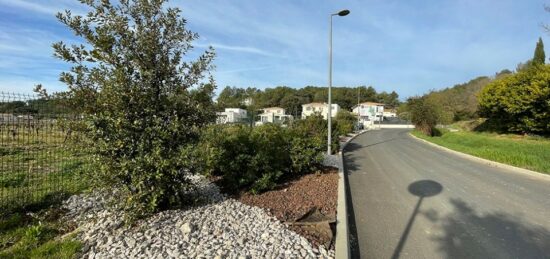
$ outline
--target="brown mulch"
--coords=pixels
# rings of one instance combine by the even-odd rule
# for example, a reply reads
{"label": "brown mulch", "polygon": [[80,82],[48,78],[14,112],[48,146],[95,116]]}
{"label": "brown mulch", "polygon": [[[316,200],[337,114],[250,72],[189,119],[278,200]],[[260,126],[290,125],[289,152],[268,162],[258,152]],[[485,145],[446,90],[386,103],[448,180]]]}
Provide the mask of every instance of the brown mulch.
{"label": "brown mulch", "polygon": [[[292,179],[285,183],[279,185],[273,190],[257,195],[246,193],[242,193],[236,198],[242,203],[263,208],[282,222],[287,222],[290,229],[305,237],[316,246],[323,244],[326,248],[333,247],[334,223],[336,216],[338,175],[337,169],[331,168],[327,168],[318,172],[305,175],[296,179]],[[295,222],[310,222],[312,221],[323,221],[323,224],[307,225],[292,224]]]}

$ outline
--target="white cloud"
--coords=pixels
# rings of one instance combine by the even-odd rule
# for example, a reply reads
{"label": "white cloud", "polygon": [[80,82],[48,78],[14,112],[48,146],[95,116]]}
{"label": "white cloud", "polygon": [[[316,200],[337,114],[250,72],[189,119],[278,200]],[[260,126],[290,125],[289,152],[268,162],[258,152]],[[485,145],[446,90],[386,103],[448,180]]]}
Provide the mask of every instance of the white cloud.
{"label": "white cloud", "polygon": [[[222,85],[269,87],[280,85],[300,87],[307,85],[326,85],[328,35],[328,14],[345,7],[351,10],[350,16],[334,18],[334,85],[371,85],[384,90],[397,90],[403,96],[424,92],[431,88],[440,88],[467,81],[475,76],[491,74],[503,68],[514,68],[516,63],[530,58],[537,37],[544,34],[538,25],[544,22],[543,0],[535,0],[522,3],[513,0],[491,1],[468,0],[456,2],[437,1],[428,3],[418,2],[373,0],[325,1],[314,2],[310,1],[202,0],[171,0],[168,5],[181,7],[184,17],[188,19],[188,28],[200,34],[201,38],[195,46],[202,48],[212,45],[218,52],[215,63],[219,70],[215,72],[216,80]],[[21,75],[27,71],[43,76],[51,72],[52,81],[56,79],[59,65],[52,56],[51,43],[63,38],[61,32],[38,30],[36,24],[22,24],[22,28],[12,28],[10,21],[0,22],[0,75]],[[68,8],[81,11],[84,6],[73,0],[0,0],[0,6],[10,15],[31,19],[28,13],[40,17],[40,28],[53,28],[43,16]],[[72,39],[66,42],[76,42]]]}
{"label": "white cloud", "polygon": [[211,46],[215,49],[227,50],[232,51],[249,53],[261,55],[266,56],[277,56],[274,54],[254,47],[244,46],[234,46],[216,43],[207,44],[199,43],[195,43],[195,46],[205,48]]}
{"label": "white cloud", "polygon": [[54,14],[58,12],[60,10],[55,8],[50,5],[46,5],[35,3],[30,2],[22,0],[0,0],[0,4],[11,7],[29,10],[35,12],[43,13],[48,14]]}
{"label": "white cloud", "polygon": [[83,9],[83,5],[77,1],[69,0],[43,0],[39,1],[17,0],[0,0],[0,6],[10,7],[11,8],[22,9],[27,10],[32,12],[46,14],[52,16],[66,9],[70,9],[74,14],[82,15],[85,14],[85,10]]}

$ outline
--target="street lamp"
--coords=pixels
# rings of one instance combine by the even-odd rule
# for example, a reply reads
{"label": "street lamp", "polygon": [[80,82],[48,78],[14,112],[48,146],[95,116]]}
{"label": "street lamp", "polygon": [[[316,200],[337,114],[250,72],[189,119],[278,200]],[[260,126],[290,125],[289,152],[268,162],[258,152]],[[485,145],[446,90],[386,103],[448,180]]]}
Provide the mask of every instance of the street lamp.
{"label": "street lamp", "polygon": [[345,16],[349,14],[351,12],[348,10],[342,10],[337,13],[331,14],[330,17],[330,21],[329,44],[329,74],[328,97],[328,143],[327,154],[331,156],[331,141],[332,127],[331,123],[332,111],[331,92],[332,82],[332,17],[336,15],[341,16]]}

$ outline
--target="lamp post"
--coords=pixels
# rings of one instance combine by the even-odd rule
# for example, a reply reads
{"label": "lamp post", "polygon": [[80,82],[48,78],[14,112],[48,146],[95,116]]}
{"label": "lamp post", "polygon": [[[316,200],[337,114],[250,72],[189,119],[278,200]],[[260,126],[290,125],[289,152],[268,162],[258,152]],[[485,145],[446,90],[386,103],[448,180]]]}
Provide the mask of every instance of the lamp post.
{"label": "lamp post", "polygon": [[360,103],[360,92],[361,88],[359,86],[358,88],[358,94],[357,111],[357,117],[358,115],[357,120],[358,118],[357,125],[357,131],[359,131],[359,126],[361,117],[360,112],[361,114]]}
{"label": "lamp post", "polygon": [[331,14],[330,17],[330,21],[329,44],[329,73],[328,96],[328,143],[327,154],[331,156],[331,141],[332,127],[331,123],[332,119],[331,120],[332,114],[331,89],[332,85],[332,20],[333,16],[337,15],[340,16],[345,16],[349,14],[351,12],[348,10],[342,10],[337,13]]}

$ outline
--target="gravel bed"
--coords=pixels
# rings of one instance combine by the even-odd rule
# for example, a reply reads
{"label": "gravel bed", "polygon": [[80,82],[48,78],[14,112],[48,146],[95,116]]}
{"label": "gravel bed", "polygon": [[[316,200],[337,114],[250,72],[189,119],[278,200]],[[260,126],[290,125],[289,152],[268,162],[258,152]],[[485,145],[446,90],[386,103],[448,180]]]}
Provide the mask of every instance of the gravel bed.
{"label": "gravel bed", "polygon": [[324,154],[322,165],[325,166],[329,167],[340,168],[341,167],[340,162],[339,155],[330,155]]}
{"label": "gravel bed", "polygon": [[[338,178],[338,170],[333,168],[324,168],[321,172],[315,173],[307,174],[286,182],[277,186],[272,190],[257,195],[253,195],[248,193],[243,193],[237,198],[241,202],[253,206],[263,208],[282,222],[294,222],[302,220],[308,221],[332,221],[336,220]],[[330,227],[329,223],[319,225],[307,226],[294,225],[290,224],[289,228],[295,232],[305,237],[315,246],[323,245],[329,248],[333,247],[333,232]],[[314,211],[319,212],[314,215],[315,220],[311,214]],[[309,213],[310,217],[306,217]]]}
{"label": "gravel bed", "polygon": [[65,219],[78,225],[77,238],[83,242],[82,258],[334,258],[334,252],[323,247],[315,248],[303,237],[290,230],[275,218],[269,215],[261,208],[246,205],[221,195],[217,187],[200,176],[194,176],[189,178],[197,187],[193,191],[206,198],[204,205],[178,210],[164,211],[139,222],[133,227],[123,226],[122,213],[116,207],[116,193],[98,192],[73,196],[64,202],[63,207],[68,211]]}

